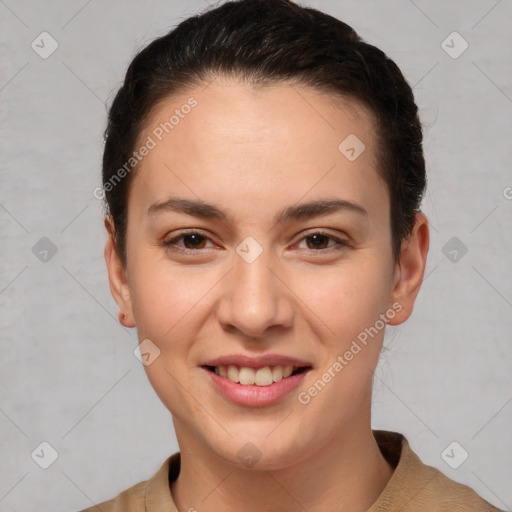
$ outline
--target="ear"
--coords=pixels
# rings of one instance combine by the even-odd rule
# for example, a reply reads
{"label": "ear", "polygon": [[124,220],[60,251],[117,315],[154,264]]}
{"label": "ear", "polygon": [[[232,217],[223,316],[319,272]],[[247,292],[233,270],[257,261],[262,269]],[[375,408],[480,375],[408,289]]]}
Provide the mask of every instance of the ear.
{"label": "ear", "polygon": [[119,308],[118,318],[120,323],[126,327],[135,327],[135,325],[129,288],[127,278],[126,270],[117,251],[114,235],[115,231],[113,219],[109,214],[104,218],[104,224],[107,231],[107,241],[105,247],[104,254],[108,272],[110,289],[113,297]]}
{"label": "ear", "polygon": [[393,325],[398,325],[406,321],[412,313],[414,304],[422,283],[424,274],[429,246],[429,236],[428,219],[422,212],[416,214],[414,226],[409,236],[403,241],[399,260],[396,264],[394,278],[392,296],[392,301],[401,305],[401,309],[395,308],[396,314],[393,318],[388,320],[388,324]]}

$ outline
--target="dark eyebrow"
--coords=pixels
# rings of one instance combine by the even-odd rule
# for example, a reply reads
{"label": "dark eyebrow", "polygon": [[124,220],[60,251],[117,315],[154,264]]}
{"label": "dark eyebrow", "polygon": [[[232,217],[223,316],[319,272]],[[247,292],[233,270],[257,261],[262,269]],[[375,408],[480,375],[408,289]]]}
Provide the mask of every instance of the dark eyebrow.
{"label": "dark eyebrow", "polygon": [[[367,210],[358,204],[350,201],[336,198],[337,199],[329,199],[317,200],[288,206],[274,217],[274,224],[281,223],[291,220],[296,220],[334,213],[343,210],[357,213],[361,215],[368,216]],[[229,220],[227,214],[216,206],[206,203],[201,200],[196,200],[172,197],[162,202],[158,202],[151,205],[147,211],[148,216],[152,216],[160,212],[167,211],[187,214],[193,216],[221,221],[222,222],[228,224]]]}

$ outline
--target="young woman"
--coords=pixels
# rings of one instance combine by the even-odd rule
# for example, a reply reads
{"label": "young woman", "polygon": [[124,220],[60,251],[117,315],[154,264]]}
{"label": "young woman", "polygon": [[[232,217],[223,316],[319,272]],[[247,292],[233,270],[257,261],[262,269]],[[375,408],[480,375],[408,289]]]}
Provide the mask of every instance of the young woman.
{"label": "young woman", "polygon": [[498,511],[471,490],[421,462],[400,433],[371,430],[372,383],[387,324],[398,325],[408,320],[421,285],[429,246],[428,222],[420,207],[426,183],[421,126],[412,92],[397,66],[382,51],[364,42],[349,25],[311,8],[303,8],[287,0],[239,0],[185,20],[170,33],[152,42],[135,57],[110,109],[103,162],[103,185],[107,209],[105,224],[109,236],[105,250],[111,288],[123,326],[137,328],[144,367],[155,391],[172,414],[180,452],[168,457],[153,477],[88,510],[135,512],[326,511]]}

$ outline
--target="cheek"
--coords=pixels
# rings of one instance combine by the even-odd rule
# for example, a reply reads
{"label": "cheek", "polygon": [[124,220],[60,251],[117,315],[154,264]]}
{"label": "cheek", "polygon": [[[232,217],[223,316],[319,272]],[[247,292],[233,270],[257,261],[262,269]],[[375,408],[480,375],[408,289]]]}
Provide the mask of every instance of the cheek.
{"label": "cheek", "polygon": [[137,277],[131,282],[132,306],[140,342],[149,339],[157,348],[152,348],[158,355],[151,364],[145,365],[144,369],[151,385],[163,404],[179,418],[193,417],[202,414],[196,403],[192,401],[183,387],[190,377],[189,373],[194,367],[193,363],[188,363],[197,333],[204,323],[203,316],[207,302],[207,292],[212,289],[216,281],[213,275],[211,284],[207,273],[171,269],[168,263],[153,263],[142,265],[132,274]]}
{"label": "cheek", "polygon": [[[386,305],[388,286],[381,264],[368,257],[344,263],[332,268],[320,267],[284,272],[284,280],[290,283],[292,292],[283,290],[297,311],[316,333],[319,339],[332,340],[337,345],[348,342],[366,328],[374,324]],[[201,316],[211,310],[213,297],[221,291],[223,273],[210,268],[207,272],[202,265],[181,267],[170,262],[142,256],[134,260],[130,290],[137,331],[141,340],[148,338],[158,345],[161,350],[177,350],[189,340],[193,340],[194,333],[206,320]]]}
{"label": "cheek", "polygon": [[140,265],[134,266],[133,274],[135,278],[131,281],[130,291],[132,299],[132,306],[138,333],[141,339],[148,338],[152,340],[163,349],[170,340],[180,338],[179,333],[189,322],[190,317],[196,315],[201,309],[201,300],[214,283],[209,284],[209,273],[200,272],[199,266],[192,271],[173,267],[167,262],[148,261],[145,265],[141,258]]}
{"label": "cheek", "polygon": [[302,309],[307,313],[315,324],[322,324],[323,339],[332,339],[338,348],[355,338],[360,332],[374,324],[386,307],[389,292],[388,283],[382,269],[377,265],[370,265],[364,262],[359,265],[341,265],[327,272],[322,271],[297,274],[293,280],[294,285],[293,290],[307,307]]}
{"label": "cheek", "polygon": [[308,382],[297,399],[306,416],[304,420],[314,422],[315,418],[323,417],[323,431],[326,435],[343,422],[356,415],[363,401],[370,399],[371,394],[372,376],[379,359],[385,327],[379,316],[386,311],[387,303],[388,282],[381,266],[367,264],[361,265],[348,265],[320,278],[312,276],[295,281],[302,283],[297,294],[303,298],[308,307],[314,314],[307,313],[321,329],[324,350],[319,351],[320,362],[317,373]]}

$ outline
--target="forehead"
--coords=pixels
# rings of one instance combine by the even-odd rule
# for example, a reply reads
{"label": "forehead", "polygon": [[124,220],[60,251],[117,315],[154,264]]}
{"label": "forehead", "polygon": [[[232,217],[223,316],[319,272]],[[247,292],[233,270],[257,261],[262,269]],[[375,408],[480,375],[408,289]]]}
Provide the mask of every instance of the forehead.
{"label": "forehead", "polygon": [[285,202],[295,202],[306,196],[338,193],[355,202],[371,201],[375,193],[387,194],[385,185],[377,171],[377,146],[374,117],[368,109],[352,98],[336,97],[305,86],[285,82],[263,87],[244,85],[233,79],[217,79],[208,84],[188,89],[167,99],[156,106],[140,135],[138,147],[150,141],[152,148],[140,163],[130,188],[130,195],[138,204],[164,199],[166,195],[178,195],[223,204],[227,209],[237,204],[249,206],[254,217],[257,213],[253,207]]}
{"label": "forehead", "polygon": [[[365,138],[367,144],[372,145],[376,125],[374,113],[357,99],[334,94],[293,82],[280,82],[269,84],[248,84],[227,77],[214,79],[210,82],[180,92],[162,101],[154,107],[141,135],[152,133],[159,139],[171,134],[177,142],[181,135],[191,143],[190,133],[201,127],[204,136],[211,134],[217,137],[223,135],[228,136],[234,142],[256,143],[262,141],[269,145],[268,135],[278,136],[279,140],[302,141],[309,140],[308,148],[314,144],[317,148],[319,139],[333,143],[336,150],[341,136],[349,134],[350,130],[358,131]],[[170,121],[172,125],[170,130],[163,125]],[[192,101],[196,106],[188,108]]]}

